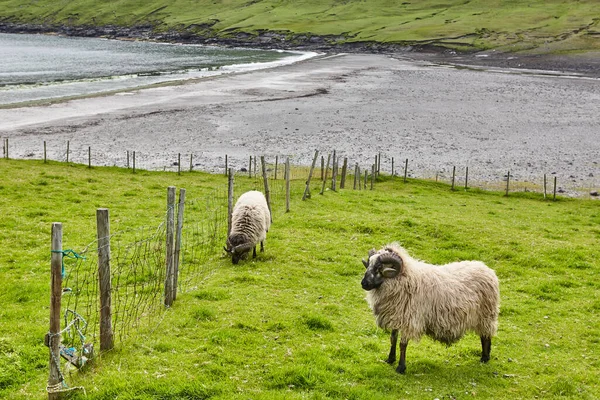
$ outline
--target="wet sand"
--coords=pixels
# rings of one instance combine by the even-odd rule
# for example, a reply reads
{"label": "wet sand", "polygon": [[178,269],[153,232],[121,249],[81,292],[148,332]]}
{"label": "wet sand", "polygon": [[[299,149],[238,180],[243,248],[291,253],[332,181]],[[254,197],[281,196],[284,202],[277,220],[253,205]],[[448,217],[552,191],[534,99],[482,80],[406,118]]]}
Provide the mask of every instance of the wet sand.
{"label": "wet sand", "polygon": [[210,171],[222,170],[226,153],[233,168],[245,168],[249,155],[290,156],[293,164],[309,165],[316,149],[325,154],[334,150],[363,168],[369,167],[378,153],[382,153],[382,170],[389,173],[391,156],[396,159],[396,173],[403,174],[404,159],[409,158],[409,176],[429,178],[437,175],[448,181],[455,165],[460,178],[468,165],[470,184],[488,187],[500,186],[509,169],[513,183],[521,187],[541,185],[544,173],[550,181],[556,176],[560,191],[570,196],[600,190],[600,80],[592,74],[579,75],[561,71],[533,70],[529,71],[485,66],[469,68],[438,64],[440,58],[404,55],[338,54],[323,56],[283,67],[224,76],[179,85],[124,92],[114,95],[75,100],[47,106],[0,109],[0,136],[10,138],[10,158],[41,158],[45,140],[50,159],[65,159],[66,141],[70,142],[70,160],[87,164],[88,146],[93,148],[93,165],[126,165],[126,151],[135,151],[139,168],[173,170],[179,152],[186,161],[193,152],[195,168]]}

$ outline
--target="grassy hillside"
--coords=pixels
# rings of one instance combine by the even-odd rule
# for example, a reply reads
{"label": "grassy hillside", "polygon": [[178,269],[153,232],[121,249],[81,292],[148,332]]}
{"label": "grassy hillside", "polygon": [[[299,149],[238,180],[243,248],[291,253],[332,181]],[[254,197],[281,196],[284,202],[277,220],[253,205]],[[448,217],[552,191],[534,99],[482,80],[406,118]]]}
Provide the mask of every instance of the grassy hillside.
{"label": "grassy hillside", "polygon": [[[600,209],[597,201],[561,199],[545,202],[539,194],[510,194],[460,190],[452,192],[446,184],[383,177],[373,191],[347,189],[318,195],[322,183],[314,181],[311,200],[300,201],[304,179],[293,180],[291,212],[284,212],[279,189],[275,190],[274,223],[260,257],[234,265],[218,251],[208,256],[207,271],[180,293],[174,307],[160,314],[157,322],[139,328],[136,334],[96,361],[86,372],[68,376],[69,384],[85,387],[88,399],[327,399],[434,399],[595,398],[600,391],[600,317],[600,228]],[[10,399],[44,399],[49,356],[42,340],[48,328],[50,228],[53,221],[64,222],[63,248],[80,249],[95,239],[95,208],[108,207],[111,211],[111,231],[158,225],[164,218],[167,185],[187,188],[187,199],[208,199],[216,188],[226,187],[226,177],[201,173],[133,172],[129,170],[1,159],[0,280],[0,302],[0,397]],[[391,241],[400,241],[415,257],[437,263],[479,258],[496,270],[501,282],[502,301],[499,333],[493,342],[491,362],[479,364],[480,339],[471,334],[449,349],[428,339],[408,344],[407,375],[399,375],[383,361],[388,352],[389,334],[377,329],[359,283],[365,270],[360,261],[371,247],[379,247]],[[256,181],[238,175],[235,193],[254,187]]]}
{"label": "grassy hillside", "polygon": [[303,34],[340,36],[345,41],[372,41],[389,43],[434,44],[459,48],[498,48],[511,51],[542,46],[548,51],[600,49],[600,11],[597,0],[535,0],[525,1],[455,0],[441,1],[437,0],[399,1],[377,0],[324,1],[318,0],[290,1],[256,0],[170,0],[151,0],[147,1],[127,0],[98,1],[94,0],[53,1],[45,0],[26,2],[14,0],[0,0],[0,21],[11,22],[77,25],[111,25],[128,26],[150,24],[159,32],[171,29],[219,37],[231,37],[241,32],[253,34],[266,30],[289,34],[291,39]]}

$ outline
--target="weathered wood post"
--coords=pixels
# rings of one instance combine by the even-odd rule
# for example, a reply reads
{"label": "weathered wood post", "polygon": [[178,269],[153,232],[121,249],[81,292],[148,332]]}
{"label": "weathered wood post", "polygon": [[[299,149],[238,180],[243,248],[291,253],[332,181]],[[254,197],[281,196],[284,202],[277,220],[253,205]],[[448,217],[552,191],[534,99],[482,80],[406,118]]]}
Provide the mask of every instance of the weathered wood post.
{"label": "weathered wood post", "polygon": [[193,168],[193,154],[190,154],[189,170],[189,172],[192,172]]}
{"label": "weathered wood post", "polygon": [[467,165],[465,173],[465,190],[469,189],[468,188],[468,173],[469,169]]}
{"label": "weathered wood post", "polygon": [[101,208],[97,210],[97,228],[98,250],[98,274],[100,298],[100,351],[106,351],[111,350],[114,346],[112,325],[111,274],[110,261],[111,257],[110,244],[110,233],[109,210],[105,208]]}
{"label": "weathered wood post", "polygon": [[[374,166],[375,164],[375,172],[377,172],[378,159],[378,155],[375,155],[375,159],[374,162],[375,160]],[[372,169],[373,171],[373,168]]]}
{"label": "weathered wood post", "polygon": [[249,178],[252,178],[252,156],[249,156],[249,164],[248,168]]}
{"label": "weathered wood post", "polygon": [[47,163],[47,152],[46,141],[43,142],[44,148],[44,153],[43,155],[44,159],[44,163]]}
{"label": "weathered wood post", "polygon": [[177,163],[178,169],[178,175],[181,175],[181,153],[178,153],[178,159]]}
{"label": "weathered wood post", "polygon": [[276,155],[275,160],[275,165],[274,176],[274,180],[277,180],[278,166],[278,155]]}
{"label": "weathered wood post", "polygon": [[404,183],[406,183],[407,179],[408,163],[408,157],[405,162],[404,175]]}
{"label": "weathered wood post", "polygon": [[325,194],[324,193],[325,188],[328,175],[329,166],[331,158],[331,154],[328,154],[327,162],[325,168],[325,173],[324,178],[322,184],[322,188],[320,192],[321,195]]}
{"label": "weathered wood post", "polygon": [[377,172],[376,173],[376,168],[377,168],[375,164],[373,164],[372,167],[371,177],[370,190],[373,190],[374,188],[374,184],[375,176]]}
{"label": "weathered wood post", "polygon": [[321,156],[321,181],[325,180],[324,179],[325,168],[325,164],[324,156]]}
{"label": "weathered wood post", "polygon": [[88,146],[88,168],[90,168],[90,170],[92,166],[91,163],[91,146]]}
{"label": "weathered wood post", "polygon": [[457,167],[453,166],[452,178],[451,189],[453,192],[455,189],[455,172],[456,168]]}
{"label": "weathered wood post", "polygon": [[9,158],[8,151],[8,138],[5,138],[4,143],[3,150],[3,154],[4,158],[8,159]]}
{"label": "weathered wood post", "polygon": [[182,236],[182,232],[184,219],[184,215],[185,199],[186,189],[180,188],[179,193],[178,212],[176,230],[175,240],[174,257],[174,269],[173,296],[173,300],[176,300],[177,294],[180,259]]}
{"label": "weathered wood post", "polygon": [[353,190],[356,190],[357,188],[357,183],[358,167],[358,163],[355,164],[354,173]]}
{"label": "weathered wood post", "polygon": [[254,156],[253,161],[253,174],[255,178],[257,175],[257,158],[258,157]]}
{"label": "weathered wood post", "polygon": [[306,182],[306,185],[302,200],[305,200],[310,197],[310,184],[313,173],[315,167],[319,152],[320,151],[316,150],[315,153],[310,170],[308,178]]}
{"label": "weathered wood post", "polygon": [[332,177],[331,188],[332,192],[337,190],[337,169],[338,171],[337,165],[337,161],[336,152],[335,149],[333,153],[332,166]]}
{"label": "weathered wood post", "polygon": [[547,176],[548,175],[544,174],[543,179],[543,198],[546,199],[547,195]]}
{"label": "weathered wood post", "polygon": [[267,170],[264,156],[261,156],[261,161],[263,180],[265,192],[265,196],[267,201],[268,208],[271,215],[271,223],[273,220],[273,215],[271,203],[271,199],[269,186],[268,181]]}
{"label": "weathered wood post", "polygon": [[52,223],[51,254],[51,286],[50,309],[50,327],[45,339],[45,343],[49,348],[50,355],[49,360],[49,377],[47,387],[49,400],[61,399],[60,389],[62,389],[62,383],[64,379],[60,370],[60,356],[59,352],[60,338],[61,307],[62,287],[62,223]]}
{"label": "weathered wood post", "polygon": [[69,161],[70,144],[70,141],[67,141],[66,159],[67,164]]}
{"label": "weathered wood post", "polygon": [[392,157],[391,160],[391,173],[392,179],[395,175],[394,164],[394,157]]}
{"label": "weathered wood post", "polygon": [[228,156],[226,153],[225,158],[225,168],[224,172],[226,176],[228,173]]}
{"label": "weathered wood post", "polygon": [[347,170],[347,165],[348,161],[347,157],[345,157],[343,163],[342,169],[342,173],[340,185],[340,189],[344,189],[345,187],[346,178]]}
{"label": "weathered wood post", "polygon": [[553,196],[553,201],[557,200],[556,199],[557,185],[557,178],[555,175],[554,179],[554,183]]}
{"label": "weathered wood post", "polygon": [[135,173],[136,171],[136,153],[137,152],[133,151],[132,158],[132,172]]}
{"label": "weathered wood post", "polygon": [[228,223],[227,238],[230,235],[232,226],[232,213],[233,209],[234,187],[234,176],[233,169],[229,168],[228,187]]}
{"label": "weathered wood post", "polygon": [[366,167],[364,173],[364,179],[363,188],[365,191],[367,187],[368,177],[368,170]]}
{"label": "weathered wood post", "polygon": [[379,152],[377,160],[377,167],[376,165],[377,175],[375,176],[379,177],[381,168],[381,152]]}
{"label": "weathered wood post", "polygon": [[286,190],[286,213],[290,211],[290,194],[291,196],[290,189],[290,177],[291,173],[290,168],[290,161],[289,157],[286,158],[285,169]]}
{"label": "weathered wood post", "polygon": [[166,233],[166,263],[165,286],[165,296],[164,303],[166,307],[171,307],[173,302],[173,297],[174,267],[173,263],[174,257],[174,232],[175,228],[174,215],[176,188],[173,186],[169,186],[167,196],[167,210]]}
{"label": "weathered wood post", "polygon": [[508,171],[507,175],[507,179],[505,196],[508,196],[509,194],[510,175],[510,171]]}
{"label": "weathered wood post", "polygon": [[130,167],[130,153],[127,149],[126,156],[126,166],[128,170]]}

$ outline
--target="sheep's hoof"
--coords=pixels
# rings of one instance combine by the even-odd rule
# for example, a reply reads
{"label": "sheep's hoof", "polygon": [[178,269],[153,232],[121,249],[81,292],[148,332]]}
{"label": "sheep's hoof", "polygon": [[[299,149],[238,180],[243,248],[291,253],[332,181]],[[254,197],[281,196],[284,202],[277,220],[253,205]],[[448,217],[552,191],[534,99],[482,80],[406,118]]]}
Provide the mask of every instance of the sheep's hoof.
{"label": "sheep's hoof", "polygon": [[385,362],[391,365],[392,364],[394,364],[396,360],[395,358],[391,358],[391,357],[387,359],[386,358]]}
{"label": "sheep's hoof", "polygon": [[482,356],[480,360],[481,363],[487,363],[490,359],[490,357],[488,356]]}
{"label": "sheep's hoof", "polygon": [[397,369],[396,367],[396,372],[400,374],[405,374],[406,368],[406,366],[404,365],[398,365]]}

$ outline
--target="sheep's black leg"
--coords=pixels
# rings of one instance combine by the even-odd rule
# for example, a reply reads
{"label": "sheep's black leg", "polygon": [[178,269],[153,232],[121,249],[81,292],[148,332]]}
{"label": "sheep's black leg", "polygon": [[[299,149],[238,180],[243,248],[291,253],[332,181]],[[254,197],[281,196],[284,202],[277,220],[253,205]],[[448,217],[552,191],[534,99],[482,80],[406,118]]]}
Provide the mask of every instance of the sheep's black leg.
{"label": "sheep's black leg", "polygon": [[260,243],[260,251],[263,252],[264,252],[264,244],[262,240]]}
{"label": "sheep's black leg", "polygon": [[253,258],[256,258],[257,256],[256,250],[256,246],[254,246],[253,249]]}
{"label": "sheep's black leg", "polygon": [[391,345],[389,355],[386,361],[389,364],[393,364],[396,360],[396,348],[398,335],[398,331],[399,330],[396,329],[392,330],[390,339]]}
{"label": "sheep's black leg", "polygon": [[401,374],[404,374],[406,369],[406,349],[408,344],[408,340],[402,339],[401,338],[400,345],[400,358],[396,371],[397,372]]}
{"label": "sheep's black leg", "polygon": [[481,336],[482,352],[482,353],[480,361],[484,363],[488,362],[490,360],[491,344],[491,338],[485,336]]}

